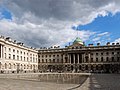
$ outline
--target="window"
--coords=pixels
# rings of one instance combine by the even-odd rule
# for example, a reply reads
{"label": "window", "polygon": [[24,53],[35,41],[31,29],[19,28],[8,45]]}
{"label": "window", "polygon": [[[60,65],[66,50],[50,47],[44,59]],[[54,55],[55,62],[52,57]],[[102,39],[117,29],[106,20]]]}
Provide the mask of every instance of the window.
{"label": "window", "polygon": [[51,55],[48,56],[51,57]]}
{"label": "window", "polygon": [[7,56],[6,57],[6,52],[5,55],[5,60]]}
{"label": "window", "polygon": [[24,56],[24,60],[25,62],[25,58]]}
{"label": "window", "polygon": [[98,62],[98,58],[96,58],[96,62]]}
{"label": "window", "polygon": [[114,55],[114,52],[111,53]]}
{"label": "window", "polygon": [[21,62],[22,60],[22,55],[21,57]]}
{"label": "window", "polygon": [[11,64],[9,64],[9,69],[11,69]]}
{"label": "window", "polygon": [[101,62],[103,62],[103,57],[101,57]]}
{"label": "window", "polygon": [[17,60],[19,60],[19,56],[17,54]]}
{"label": "window", "polygon": [[42,63],[44,63],[44,59],[42,59]]}
{"label": "window", "polygon": [[106,55],[109,55],[109,52],[106,52]]}
{"label": "window", "polygon": [[13,55],[13,59],[15,59],[15,55]]}
{"label": "window", "polygon": [[25,56],[25,51],[24,54]]}
{"label": "window", "polygon": [[93,53],[90,54],[93,55]]}
{"label": "window", "polygon": [[53,59],[53,63],[55,63],[55,59]]}
{"label": "window", "polygon": [[22,50],[21,53],[22,55]]}
{"label": "window", "polygon": [[116,53],[119,54],[119,52]]}
{"label": "window", "polygon": [[41,56],[44,57],[44,55]]}
{"label": "window", "polygon": [[13,49],[14,54],[15,53],[15,49]]}
{"label": "window", "polygon": [[55,57],[55,55],[52,56]]}
{"label": "window", "polygon": [[47,55],[46,56],[47,58]]}
{"label": "window", "polygon": [[98,56],[98,53],[95,54]]}
{"label": "window", "polygon": [[56,56],[59,57],[59,55]]}
{"label": "window", "polygon": [[51,63],[51,59],[49,59],[50,64]]}
{"label": "window", "polygon": [[9,59],[11,59],[11,54],[9,54]]}
{"label": "window", "polygon": [[38,63],[40,63],[40,59],[39,58]]}
{"label": "window", "polygon": [[117,57],[117,61],[119,62],[120,61],[120,57]]}
{"label": "window", "polygon": [[112,57],[112,63],[114,61],[114,57]]}
{"label": "window", "polygon": [[88,57],[85,57],[86,62],[88,62]]}
{"label": "window", "polygon": [[109,60],[109,58],[107,56],[106,59],[107,63]]}
{"label": "window", "polygon": [[27,60],[28,62],[28,58],[27,56]]}
{"label": "window", "polygon": [[91,58],[91,62],[93,62],[93,58]]}
{"label": "window", "polygon": [[103,55],[103,53],[100,54]]}
{"label": "window", "polygon": [[60,61],[58,58],[57,60],[58,64]]}
{"label": "window", "polygon": [[9,48],[9,52],[11,52],[11,48]]}
{"label": "window", "polygon": [[61,59],[61,63],[63,63],[63,59]]}
{"label": "window", "polygon": [[18,49],[17,52],[18,53],[19,53]]}

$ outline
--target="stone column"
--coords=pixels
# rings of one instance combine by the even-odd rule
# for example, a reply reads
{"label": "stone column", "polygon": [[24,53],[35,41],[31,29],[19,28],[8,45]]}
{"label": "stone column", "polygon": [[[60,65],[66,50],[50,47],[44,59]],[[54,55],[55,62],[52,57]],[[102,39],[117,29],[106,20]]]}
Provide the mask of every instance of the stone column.
{"label": "stone column", "polygon": [[88,63],[90,63],[90,52],[88,55]]}
{"label": "stone column", "polygon": [[82,54],[82,64],[84,61],[85,54]]}
{"label": "stone column", "polygon": [[71,63],[71,54],[69,54],[69,63]]}
{"label": "stone column", "polygon": [[79,58],[80,60],[79,56],[80,57],[78,53],[77,55],[78,63],[79,65]]}
{"label": "stone column", "polygon": [[73,62],[75,65],[75,54],[73,54]]}

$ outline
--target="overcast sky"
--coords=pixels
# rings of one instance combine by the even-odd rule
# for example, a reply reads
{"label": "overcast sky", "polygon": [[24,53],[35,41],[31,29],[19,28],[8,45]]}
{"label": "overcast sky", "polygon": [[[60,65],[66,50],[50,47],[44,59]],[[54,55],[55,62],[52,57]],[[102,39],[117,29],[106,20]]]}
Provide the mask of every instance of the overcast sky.
{"label": "overcast sky", "polygon": [[[40,47],[49,47],[55,45],[65,46],[69,43],[73,42],[76,37],[80,37],[86,44],[90,43],[94,43],[95,44],[99,42],[103,44],[105,44],[107,41],[112,42],[120,42],[120,35],[119,31],[120,21],[120,13],[119,15],[120,9],[120,0],[0,0],[0,35],[9,36],[13,39],[24,42],[27,45],[32,46],[37,48]],[[114,22],[115,26],[112,26]],[[116,33],[113,32],[118,32]]]}

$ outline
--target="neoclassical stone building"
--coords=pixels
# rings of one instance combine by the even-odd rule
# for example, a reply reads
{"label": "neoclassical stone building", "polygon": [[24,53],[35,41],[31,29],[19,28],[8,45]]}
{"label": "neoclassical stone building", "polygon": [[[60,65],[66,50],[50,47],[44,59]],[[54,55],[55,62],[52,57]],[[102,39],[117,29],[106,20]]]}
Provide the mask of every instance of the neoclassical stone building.
{"label": "neoclassical stone building", "polygon": [[34,72],[38,72],[36,71],[43,72],[72,72],[70,73],[79,72],[89,72],[108,73],[120,73],[120,47],[119,43],[111,43],[113,44],[108,43],[102,47],[99,42],[96,46],[93,46],[93,44],[90,44],[87,46],[83,43],[81,39],[77,37],[73,43],[73,44],[64,48],[61,48],[58,46],[53,47],[49,48],[41,48],[37,50],[35,48],[31,48],[24,46],[24,44],[20,42],[16,42],[16,40],[12,40],[8,37],[6,38],[2,36],[0,38],[0,72],[3,73],[17,73]]}
{"label": "neoclassical stone building", "polygon": [[19,42],[19,43],[15,41],[17,40],[12,41],[9,37],[5,38],[6,37],[2,36],[0,38],[0,72],[3,73],[17,73],[22,72],[20,73],[25,72],[23,73],[28,72],[36,72],[38,69],[38,51],[32,48],[29,48],[23,45],[23,43]]}
{"label": "neoclassical stone building", "polygon": [[89,44],[88,46],[85,46],[81,39],[77,37],[75,41],[74,41],[72,45],[64,48],[56,47],[46,48],[42,48],[38,50],[38,67],[40,72],[89,72],[106,73],[120,73],[120,47],[119,43],[114,43],[110,44],[109,41],[106,45],[102,46],[101,46],[99,42],[96,46],[93,46],[93,44]]}

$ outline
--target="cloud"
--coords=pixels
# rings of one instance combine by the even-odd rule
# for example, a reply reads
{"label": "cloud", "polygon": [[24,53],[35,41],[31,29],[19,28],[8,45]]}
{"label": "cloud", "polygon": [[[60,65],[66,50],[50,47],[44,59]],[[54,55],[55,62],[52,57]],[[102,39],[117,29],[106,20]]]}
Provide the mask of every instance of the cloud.
{"label": "cloud", "polygon": [[0,18],[1,20],[3,16],[1,12],[0,13]]}
{"label": "cloud", "polygon": [[[4,19],[5,20],[1,20],[0,25],[0,27],[3,29],[0,29],[1,34],[3,35],[12,37],[13,39],[17,39],[19,41],[25,42],[26,44],[32,46],[30,45],[37,47],[43,46],[58,45],[63,45],[67,42],[71,42],[70,41],[75,39],[76,35],[76,31],[69,28],[65,28],[59,25],[59,28],[57,27],[58,25],[54,25],[53,28],[49,29],[49,24],[48,26],[44,26],[44,24],[42,25],[38,25],[28,22],[23,23],[25,24],[17,24],[14,22],[9,21]],[[92,32],[88,31],[78,31],[79,35],[78,33],[79,37],[80,37],[84,40],[88,39],[91,34],[93,34]],[[51,27],[53,26],[51,25],[50,25]],[[68,31],[69,29],[69,33]]]}
{"label": "cloud", "polygon": [[103,32],[101,33],[97,33],[94,35],[93,36],[92,42],[97,43],[105,44],[106,42],[110,41],[110,33],[108,32]]}
{"label": "cloud", "polygon": [[[1,0],[1,1],[0,5],[3,6],[10,11],[12,16],[12,20],[11,21],[4,19],[0,20],[0,27],[3,29],[0,29],[0,34],[7,35],[5,36],[10,36],[20,41],[22,41],[26,43],[28,45],[36,47],[46,46],[48,47],[52,45],[64,45],[64,43],[69,42],[70,42],[75,39],[77,32],[77,31],[73,30],[72,27],[72,26],[77,25],[84,25],[90,23],[96,18],[100,15],[105,16],[110,12],[115,14],[116,12],[120,11],[119,0],[102,0],[104,1],[98,0],[96,2],[93,0],[23,0],[25,1],[17,0]],[[91,35],[95,34],[96,33],[88,30],[82,30],[80,31],[79,32],[78,30],[80,38],[85,41],[88,40]],[[107,32],[105,33],[103,33],[103,35],[107,34]]]}
{"label": "cloud", "polygon": [[114,43],[120,43],[120,38],[119,38],[115,40]]}
{"label": "cloud", "polygon": [[100,40],[100,37],[97,37],[95,38],[91,41],[95,41],[93,42],[98,41]]}
{"label": "cloud", "polygon": [[99,38],[101,36],[109,35],[109,32],[105,32],[98,34]]}

